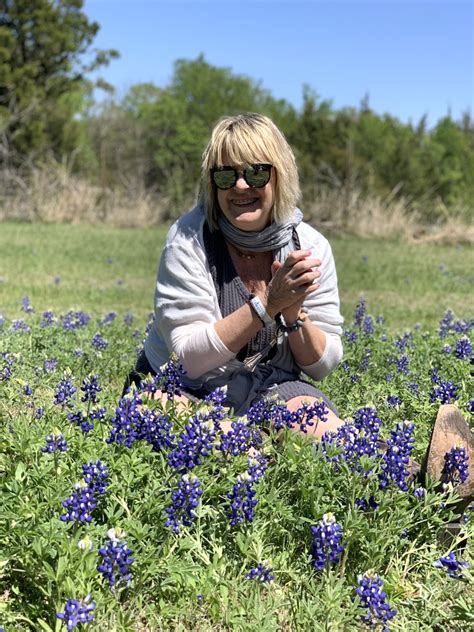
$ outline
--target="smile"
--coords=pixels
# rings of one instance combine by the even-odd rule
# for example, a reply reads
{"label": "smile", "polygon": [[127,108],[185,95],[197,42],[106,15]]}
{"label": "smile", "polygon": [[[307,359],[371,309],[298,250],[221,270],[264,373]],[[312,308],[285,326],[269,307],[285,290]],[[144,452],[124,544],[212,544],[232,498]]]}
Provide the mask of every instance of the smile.
{"label": "smile", "polygon": [[231,201],[233,205],[241,207],[251,205],[258,201],[257,197],[253,198],[237,199],[234,199]]}

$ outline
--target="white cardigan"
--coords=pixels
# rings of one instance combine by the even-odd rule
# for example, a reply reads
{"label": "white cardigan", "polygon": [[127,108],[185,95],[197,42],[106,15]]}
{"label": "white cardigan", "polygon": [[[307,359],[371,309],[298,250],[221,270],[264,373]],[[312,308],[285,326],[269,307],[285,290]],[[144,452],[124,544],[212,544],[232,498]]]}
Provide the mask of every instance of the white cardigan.
{"label": "white cardigan", "polygon": [[[171,352],[176,352],[187,373],[185,381],[191,388],[199,388],[205,385],[215,387],[243,372],[248,373],[243,365],[223,343],[215,331],[214,323],[222,317],[203,242],[204,211],[198,206],[174,223],[168,233],[161,257],[158,273],[155,294],[155,320],[145,342],[145,353],[155,372],[167,361]],[[311,365],[297,367],[291,353],[276,354],[270,363],[284,372],[275,378],[284,381],[286,373],[299,368],[310,377],[320,380],[330,373],[342,358],[341,327],[343,320],[340,314],[336,270],[330,245],[326,238],[306,223],[302,222],[296,228],[302,249],[311,249],[313,257],[321,260],[320,288],[305,299],[304,305],[310,318],[326,335],[325,351],[319,361]],[[258,369],[252,376],[259,380]]]}

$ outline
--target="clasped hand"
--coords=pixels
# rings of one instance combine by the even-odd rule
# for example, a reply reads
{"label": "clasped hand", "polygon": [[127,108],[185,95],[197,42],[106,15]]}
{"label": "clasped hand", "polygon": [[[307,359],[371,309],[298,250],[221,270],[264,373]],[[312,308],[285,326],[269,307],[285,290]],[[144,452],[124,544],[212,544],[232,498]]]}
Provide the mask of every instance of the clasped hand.
{"label": "clasped hand", "polygon": [[318,268],[321,264],[321,260],[311,258],[311,250],[299,250],[291,252],[283,263],[276,261],[272,262],[272,278],[266,290],[266,297],[267,311],[272,317],[279,312],[285,312],[289,307],[293,311],[298,312],[305,298],[319,288],[317,280],[320,276]]}

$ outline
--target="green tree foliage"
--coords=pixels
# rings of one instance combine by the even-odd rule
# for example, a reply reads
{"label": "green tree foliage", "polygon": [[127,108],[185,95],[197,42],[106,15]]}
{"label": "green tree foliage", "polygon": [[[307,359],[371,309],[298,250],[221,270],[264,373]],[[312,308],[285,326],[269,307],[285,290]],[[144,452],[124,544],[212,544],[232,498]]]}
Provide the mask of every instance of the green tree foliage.
{"label": "green tree foliage", "polygon": [[[121,118],[121,129],[131,130],[136,141],[127,144],[111,143],[106,138],[95,135],[95,143],[103,143],[96,149],[107,163],[105,179],[110,184],[122,174],[122,165],[128,162],[138,167],[133,157],[140,153],[142,159],[139,169],[147,187],[151,187],[169,199],[170,205],[179,215],[184,199],[194,194],[199,175],[201,155],[215,121],[223,115],[247,111],[261,111],[273,117],[277,124],[290,127],[295,125],[297,118],[294,108],[285,101],[275,99],[255,81],[247,77],[233,74],[230,69],[211,66],[201,54],[194,60],[179,60],[175,62],[173,76],[167,88],[159,88],[150,84],[140,84],[132,87],[119,104],[113,103],[106,104],[93,124],[93,129],[106,129],[113,112]],[[143,170],[143,161],[147,166]]]}
{"label": "green tree foliage", "polygon": [[88,52],[100,25],[90,22],[82,10],[84,0],[0,0],[0,129],[3,138],[2,159],[17,163],[27,158],[34,159],[43,158],[49,151],[58,157],[76,151],[80,140],[80,125],[77,120],[77,115],[84,111],[87,96],[92,86],[86,75],[117,55],[116,50]]}

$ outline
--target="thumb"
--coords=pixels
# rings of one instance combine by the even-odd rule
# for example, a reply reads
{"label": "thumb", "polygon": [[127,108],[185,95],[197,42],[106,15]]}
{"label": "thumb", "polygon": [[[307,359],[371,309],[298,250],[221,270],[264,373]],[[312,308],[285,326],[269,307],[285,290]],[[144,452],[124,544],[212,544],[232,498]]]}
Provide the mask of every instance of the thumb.
{"label": "thumb", "polygon": [[283,265],[282,263],[276,260],[272,262],[271,269],[272,276],[274,276],[276,273]]}

